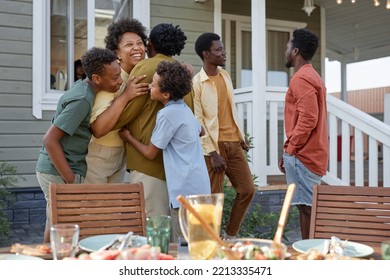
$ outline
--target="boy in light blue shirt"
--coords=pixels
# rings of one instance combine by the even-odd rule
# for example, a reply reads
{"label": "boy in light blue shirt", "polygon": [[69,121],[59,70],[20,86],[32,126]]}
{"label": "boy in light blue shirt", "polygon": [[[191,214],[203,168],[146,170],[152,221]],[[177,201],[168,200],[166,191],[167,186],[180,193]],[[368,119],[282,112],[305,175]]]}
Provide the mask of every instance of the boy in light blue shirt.
{"label": "boy in light blue shirt", "polygon": [[194,116],[191,110],[183,101],[183,97],[191,91],[192,84],[191,82],[192,78],[190,73],[185,66],[176,61],[171,62],[163,61],[158,66],[152,82],[150,85],[151,97],[154,100],[159,101],[165,106],[157,113],[156,125],[153,131],[150,145],[145,145],[132,136],[130,132],[126,127],[119,132],[123,140],[128,142],[134,146],[139,152],[149,159],[153,159],[161,148],[163,152],[163,158],[169,196],[170,212],[172,224],[173,240],[175,243],[179,236],[182,236],[178,219],[178,209],[180,205],[176,198],[179,194],[185,196],[199,194],[211,194],[210,181],[202,150],[199,136],[202,132],[202,128],[200,124]]}

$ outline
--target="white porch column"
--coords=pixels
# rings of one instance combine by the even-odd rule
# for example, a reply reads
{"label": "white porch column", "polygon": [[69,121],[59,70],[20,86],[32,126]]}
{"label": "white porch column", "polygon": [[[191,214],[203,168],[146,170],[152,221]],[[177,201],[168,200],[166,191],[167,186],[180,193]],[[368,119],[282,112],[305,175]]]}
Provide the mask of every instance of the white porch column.
{"label": "white porch column", "polygon": [[341,100],[345,101],[343,102],[348,102],[347,82],[347,71],[346,67],[347,65],[345,61],[343,60],[342,59],[340,63],[341,71]]}
{"label": "white porch column", "polygon": [[265,172],[266,168],[266,141],[267,137],[266,128],[266,104],[265,100],[266,86],[266,0],[252,0],[251,3],[252,47],[252,70],[253,92],[253,134],[253,146],[254,146],[252,162],[253,166],[253,173],[258,176],[258,185],[263,186],[267,185],[267,177]]}

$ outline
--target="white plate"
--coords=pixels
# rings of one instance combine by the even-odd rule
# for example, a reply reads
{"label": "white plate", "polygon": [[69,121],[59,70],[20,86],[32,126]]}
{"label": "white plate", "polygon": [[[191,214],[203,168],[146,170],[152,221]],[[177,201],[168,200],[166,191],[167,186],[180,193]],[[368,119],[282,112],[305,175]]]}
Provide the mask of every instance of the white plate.
{"label": "white plate", "polygon": [[43,260],[42,258],[33,256],[26,255],[20,254],[0,254],[0,260]]}
{"label": "white plate", "polygon": [[[345,249],[345,255],[351,257],[363,257],[371,255],[374,251],[372,247],[359,243],[348,241],[347,242],[347,246]],[[315,249],[321,252],[322,252],[325,240],[328,240],[326,239],[307,239],[303,240],[297,241],[291,245],[297,251],[301,253],[304,253],[312,249]]]}
{"label": "white plate", "polygon": [[[115,237],[125,236],[121,234],[107,234],[105,235],[98,235],[89,237],[82,239],[79,243],[79,247],[83,250],[88,252],[92,252],[96,251],[113,240]],[[141,236],[133,235],[131,239],[134,245],[136,245],[132,247],[138,247],[147,244],[147,240],[146,237]]]}

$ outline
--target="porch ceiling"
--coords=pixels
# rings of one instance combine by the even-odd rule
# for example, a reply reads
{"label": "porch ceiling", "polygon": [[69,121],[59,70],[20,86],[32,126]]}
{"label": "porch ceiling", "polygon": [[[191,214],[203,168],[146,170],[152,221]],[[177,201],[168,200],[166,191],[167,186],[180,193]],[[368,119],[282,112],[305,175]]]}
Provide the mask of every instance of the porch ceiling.
{"label": "porch ceiling", "polygon": [[336,0],[314,0],[315,4],[325,8],[326,14],[326,45],[327,51],[326,56],[333,60],[343,60],[347,63],[355,62],[384,57],[390,56],[390,10],[385,8],[386,0],[381,0],[381,5],[377,7],[373,6],[373,1],[367,0],[358,0],[353,4],[348,0],[343,1],[342,5],[336,4]]}

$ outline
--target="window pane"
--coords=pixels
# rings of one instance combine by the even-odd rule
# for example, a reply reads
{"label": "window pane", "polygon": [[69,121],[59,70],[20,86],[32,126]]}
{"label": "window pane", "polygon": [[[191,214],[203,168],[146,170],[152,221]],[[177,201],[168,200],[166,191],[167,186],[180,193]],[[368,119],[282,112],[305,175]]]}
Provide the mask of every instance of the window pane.
{"label": "window pane", "polygon": [[242,69],[252,70],[252,58],[251,60],[252,54],[252,36],[251,31],[242,31]]}
{"label": "window pane", "polygon": [[279,31],[274,31],[268,30],[267,47],[267,86],[281,86],[288,87],[288,78],[289,70],[285,66],[285,53],[286,45],[288,41],[290,36],[289,32]]}
{"label": "window pane", "polygon": [[131,5],[132,1],[128,0],[113,1],[101,0],[96,0],[95,9],[95,46],[100,47],[105,47],[104,39],[107,33],[107,28],[112,21],[117,21],[118,19],[127,17],[131,19]]}
{"label": "window pane", "polygon": [[105,46],[104,39],[107,33],[107,28],[109,24],[113,21],[114,11],[113,5],[112,1],[99,1],[96,3],[95,10],[95,46],[105,48]]}
{"label": "window pane", "polygon": [[[88,1],[84,0],[73,0],[73,22],[71,22],[68,8],[70,0],[50,0],[50,55],[50,60],[49,64],[50,74],[50,78],[47,83],[47,89],[64,91],[77,79],[75,66],[77,60],[79,60],[87,50],[87,45],[88,30],[87,26],[88,8]],[[107,28],[110,23],[122,17],[130,17],[131,13],[131,0],[95,0],[95,46],[100,47],[105,47],[104,39],[107,33]],[[69,37],[72,32],[69,31],[69,25],[73,28],[74,38]],[[71,59],[68,54],[73,54]]]}
{"label": "window pane", "polygon": [[241,34],[242,40],[241,44],[242,50],[242,60],[241,79],[241,85],[239,86],[243,87],[252,86],[252,37],[251,31],[242,31]]}
{"label": "window pane", "polygon": [[64,90],[66,86],[67,78],[68,52],[68,48],[67,44],[68,40],[67,35],[68,24],[67,17],[67,1],[63,0],[51,0],[50,29],[50,78],[51,76],[49,87],[51,89]]}

